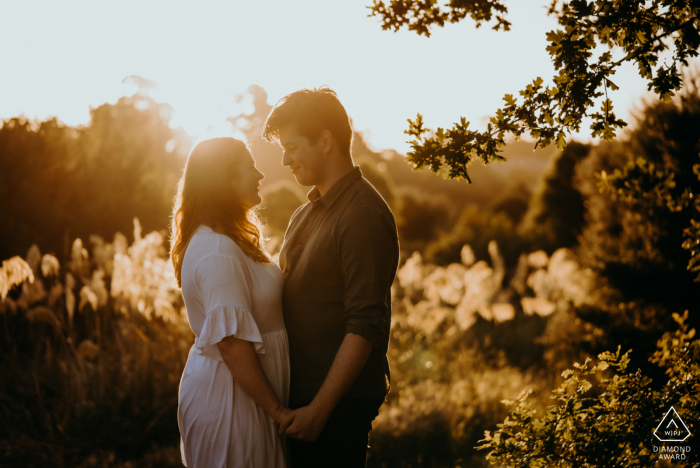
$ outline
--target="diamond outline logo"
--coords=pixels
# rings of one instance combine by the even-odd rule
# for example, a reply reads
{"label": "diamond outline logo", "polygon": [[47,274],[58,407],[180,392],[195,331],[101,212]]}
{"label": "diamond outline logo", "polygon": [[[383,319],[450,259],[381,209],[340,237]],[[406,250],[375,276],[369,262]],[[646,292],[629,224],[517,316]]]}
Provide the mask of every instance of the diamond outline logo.
{"label": "diamond outline logo", "polygon": [[[658,440],[662,442],[682,442],[686,440],[691,434],[689,430],[682,419],[673,406],[672,406],[664,416],[659,424],[653,433]],[[685,438],[681,439],[662,439],[657,433],[661,427],[663,430],[673,423],[678,430],[678,426],[675,422],[674,414],[677,419],[679,420],[686,432]],[[667,419],[671,415],[670,421],[662,428]],[[673,411],[673,415],[671,414]]]}

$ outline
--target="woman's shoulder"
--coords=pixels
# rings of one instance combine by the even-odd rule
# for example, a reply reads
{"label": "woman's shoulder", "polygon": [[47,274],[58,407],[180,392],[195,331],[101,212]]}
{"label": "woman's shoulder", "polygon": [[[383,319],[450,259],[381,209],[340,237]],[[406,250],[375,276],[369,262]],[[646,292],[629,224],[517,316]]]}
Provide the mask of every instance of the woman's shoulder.
{"label": "woman's shoulder", "polygon": [[200,225],[189,243],[193,244],[199,249],[204,256],[215,255],[222,255],[237,258],[245,255],[236,242],[224,234],[219,233],[204,225]]}
{"label": "woman's shoulder", "polygon": [[194,268],[204,260],[210,257],[223,256],[230,257],[238,261],[245,261],[245,255],[238,245],[226,235],[216,232],[207,226],[201,225],[196,231],[189,242],[186,254],[186,258]]}

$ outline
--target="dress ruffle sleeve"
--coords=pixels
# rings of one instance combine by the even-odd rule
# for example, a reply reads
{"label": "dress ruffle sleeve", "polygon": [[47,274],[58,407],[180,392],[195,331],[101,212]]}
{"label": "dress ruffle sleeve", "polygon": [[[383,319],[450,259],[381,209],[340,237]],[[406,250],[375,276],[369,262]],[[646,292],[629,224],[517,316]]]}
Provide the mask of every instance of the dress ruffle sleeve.
{"label": "dress ruffle sleeve", "polygon": [[199,353],[216,360],[223,360],[216,344],[222,341],[225,337],[233,336],[239,339],[251,342],[257,354],[265,354],[262,337],[257,325],[250,312],[241,306],[220,305],[208,313],[199,336],[196,340],[195,345]]}
{"label": "dress ruffle sleeve", "polygon": [[197,280],[200,288],[205,316],[202,328],[195,341],[195,347],[198,353],[219,361],[223,360],[216,344],[229,335],[253,343],[256,353],[265,354],[263,343],[259,329],[252,314],[251,281],[242,251],[238,250],[231,255],[214,254],[204,258],[196,267]]}

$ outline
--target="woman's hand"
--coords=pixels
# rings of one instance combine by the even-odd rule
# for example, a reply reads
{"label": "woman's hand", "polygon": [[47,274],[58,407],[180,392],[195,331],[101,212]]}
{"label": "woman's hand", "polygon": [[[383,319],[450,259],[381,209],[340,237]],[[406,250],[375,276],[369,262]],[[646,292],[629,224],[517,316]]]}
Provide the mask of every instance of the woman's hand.
{"label": "woman's hand", "polygon": [[305,441],[315,441],[318,437],[325,426],[329,413],[321,411],[313,403],[308,406],[303,407],[290,412],[280,426],[280,434],[284,430],[285,436]]}
{"label": "woman's hand", "polygon": [[279,425],[282,423],[291,412],[292,411],[288,408],[283,406],[281,406],[277,414],[274,418],[274,422]]}

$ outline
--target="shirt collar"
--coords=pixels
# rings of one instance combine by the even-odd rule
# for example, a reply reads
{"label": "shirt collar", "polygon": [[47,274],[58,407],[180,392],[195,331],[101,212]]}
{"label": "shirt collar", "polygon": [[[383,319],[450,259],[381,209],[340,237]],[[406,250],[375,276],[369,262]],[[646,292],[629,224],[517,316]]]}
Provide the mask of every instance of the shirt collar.
{"label": "shirt collar", "polygon": [[338,180],[322,197],[317,187],[315,187],[308,193],[307,197],[312,204],[321,203],[327,208],[330,208],[333,204],[348,187],[354,182],[362,177],[361,167],[357,165],[345,175]]}

